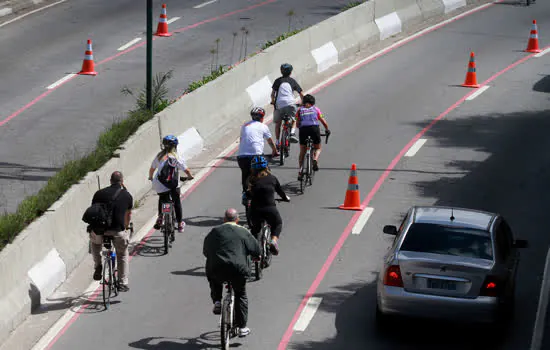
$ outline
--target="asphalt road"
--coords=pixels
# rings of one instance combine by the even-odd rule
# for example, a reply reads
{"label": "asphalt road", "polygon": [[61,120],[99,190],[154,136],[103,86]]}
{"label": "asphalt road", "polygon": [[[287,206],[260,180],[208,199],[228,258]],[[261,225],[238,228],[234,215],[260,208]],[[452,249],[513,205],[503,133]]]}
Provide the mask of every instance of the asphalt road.
{"label": "asphalt road", "polygon": [[[299,305],[354,214],[336,209],[343,199],[351,163],[358,164],[361,195],[364,199],[390,164],[413,137],[443,112],[449,113],[422,136],[427,141],[414,156],[400,159],[368,205],[375,210],[360,235],[350,235],[334,256],[334,260],[313,295],[323,299],[305,332],[293,334],[288,348],[297,349],[528,349],[536,308],[545,255],[550,243],[546,230],[548,181],[550,158],[547,139],[550,83],[548,77],[549,55],[527,60],[503,72],[506,68],[522,59],[531,20],[537,17],[540,33],[550,33],[550,4],[539,2],[536,7],[526,8],[505,4],[493,6],[417,39],[368,64],[317,93],[318,105],[328,115],[333,135],[322,156],[314,186],[303,195],[296,194],[296,171],[292,164],[273,170],[292,197],[292,203],[279,205],[285,223],[280,254],[261,281],[249,284],[251,336],[237,340],[239,349],[277,349]],[[391,240],[380,232],[384,224],[397,223],[408,208],[415,204],[436,204],[462,206],[500,212],[506,217],[518,237],[528,239],[531,247],[525,251],[519,268],[516,315],[509,332],[496,338],[487,337],[481,330],[440,323],[402,323],[387,337],[374,332],[375,280],[382,257]],[[239,204],[239,170],[231,157],[188,197],[184,204],[187,227],[168,256],[162,256],[160,236],[155,232],[131,264],[131,289],[106,313],[99,304],[93,304],[61,334],[51,349],[216,349],[218,341],[217,317],[212,315],[201,249],[204,236],[213,225],[218,224],[224,209]],[[482,82],[498,73],[504,72],[489,84],[490,88],[475,99],[456,105],[470,90],[457,86],[462,83],[470,48],[477,53],[478,79]]]}
{"label": "asphalt road", "polygon": [[[86,153],[94,146],[99,134],[134,106],[133,97],[122,95],[121,90],[125,85],[134,90],[140,90],[145,84],[145,45],[117,57],[112,57],[123,52],[117,49],[136,38],[145,39],[145,1],[117,0],[70,0],[61,4],[0,28],[0,82],[0,212],[13,210],[26,195],[36,193],[64,162]],[[347,1],[341,0],[309,0],[305,1],[277,0],[220,0],[194,9],[204,1],[154,0],[154,31],[156,28],[162,2],[167,4],[169,21],[177,16],[182,18],[169,25],[169,30],[178,32],[171,37],[154,41],[154,72],[174,71],[173,79],[169,82],[170,98],[180,96],[190,83],[209,73],[216,39],[220,39],[219,64],[227,65],[238,61],[244,56],[245,48],[241,27],[248,28],[246,51],[249,55],[267,41],[273,39],[289,28],[288,11],[294,11],[290,24],[291,29],[310,26],[338,13]],[[98,77],[79,76],[53,90],[47,88],[63,77],[80,70],[88,37],[92,40]],[[218,18],[191,28],[190,26],[213,18]]]}

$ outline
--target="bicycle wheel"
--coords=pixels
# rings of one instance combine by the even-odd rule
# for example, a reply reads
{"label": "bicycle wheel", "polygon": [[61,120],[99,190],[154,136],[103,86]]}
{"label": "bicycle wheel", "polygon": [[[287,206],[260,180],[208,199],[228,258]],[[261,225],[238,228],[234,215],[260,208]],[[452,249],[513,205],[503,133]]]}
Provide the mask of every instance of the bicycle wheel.
{"label": "bicycle wheel", "polygon": [[165,214],[163,222],[163,230],[164,246],[165,254],[166,256],[169,252],[169,245],[170,227],[172,224],[172,220],[171,215],[167,214]]}
{"label": "bicycle wheel", "polygon": [[309,177],[308,175],[309,181],[309,186],[312,186],[313,181],[315,174],[315,170],[314,172],[312,167],[313,161],[313,153],[310,153],[310,158],[308,164],[308,171]]}
{"label": "bicycle wheel", "polygon": [[106,309],[108,309],[110,305],[110,300],[112,289],[112,269],[110,257],[108,257],[105,261],[103,267],[102,289],[103,293],[103,302]]}
{"label": "bicycle wheel", "polygon": [[286,129],[283,129],[282,131],[282,135],[280,143],[280,150],[279,148],[280,154],[280,165],[283,166],[284,164],[286,153],[287,152],[286,149],[287,140],[288,138]]}
{"label": "bicycle wheel", "polygon": [[119,292],[119,287],[118,272],[118,268],[116,264],[117,263],[113,263],[113,272],[112,276],[113,280],[113,286],[112,291],[113,289],[113,294],[115,297],[118,296]]}
{"label": "bicycle wheel", "polygon": [[267,253],[267,242],[265,238],[266,237],[265,235],[266,223],[264,222],[261,230],[259,234],[260,254],[260,259],[257,259],[259,260],[255,262],[255,274],[256,280],[260,280],[262,278],[265,259]]}
{"label": "bicycle wheel", "polygon": [[309,148],[306,152],[302,166],[302,174],[300,182],[300,190],[302,194],[304,193],[306,185],[307,177],[307,160],[309,157]]}
{"label": "bicycle wheel", "polygon": [[221,341],[221,348],[224,350],[228,350],[229,348],[231,334],[232,326],[231,322],[232,306],[229,298],[226,296],[223,301],[222,310],[220,329]]}
{"label": "bicycle wheel", "polygon": [[266,225],[264,226],[263,235],[264,247],[265,251],[264,258],[262,262],[262,269],[264,269],[270,266],[272,259],[272,255],[268,242],[270,238],[271,234],[270,226]]}

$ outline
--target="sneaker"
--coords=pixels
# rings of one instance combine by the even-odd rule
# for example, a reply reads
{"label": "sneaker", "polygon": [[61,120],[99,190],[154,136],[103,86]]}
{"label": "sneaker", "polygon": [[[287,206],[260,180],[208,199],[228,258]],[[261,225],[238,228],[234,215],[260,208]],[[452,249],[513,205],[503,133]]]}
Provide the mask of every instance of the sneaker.
{"label": "sneaker", "polygon": [[280,253],[279,252],[278,242],[272,240],[270,243],[270,250],[272,254],[272,255],[276,256]]}
{"label": "sneaker", "polygon": [[291,143],[298,143],[299,141],[300,140],[296,137],[295,133],[291,133],[289,139]]}
{"label": "sneaker", "polygon": [[186,225],[184,221],[182,221],[178,226],[178,231],[179,233],[183,233]]}
{"label": "sneaker", "polygon": [[120,283],[118,289],[121,292],[128,292],[130,289],[128,285],[126,284],[124,284]]}
{"label": "sneaker", "polygon": [[157,220],[154,225],[154,229],[157,230],[159,230],[161,228],[162,222],[162,218],[163,220],[162,216],[158,216]]}
{"label": "sneaker", "polygon": [[297,180],[298,178],[298,181],[302,181],[303,176],[302,172],[299,172],[298,176]]}
{"label": "sneaker", "polygon": [[94,270],[93,279],[96,281],[100,281],[102,278],[102,265],[97,265]]}
{"label": "sneaker", "polygon": [[220,315],[221,313],[221,303],[220,301],[216,301],[214,304],[213,310],[212,312],[216,315]]}
{"label": "sneaker", "polygon": [[242,205],[246,207],[248,203],[247,201],[247,197],[246,192],[244,192],[242,193],[242,197],[241,201]]}
{"label": "sneaker", "polygon": [[245,328],[239,328],[238,335],[240,337],[245,337],[250,334],[251,331],[250,330],[248,327],[243,327]]}
{"label": "sneaker", "polygon": [[313,160],[313,169],[314,171],[318,171],[319,169],[318,162],[317,160]]}

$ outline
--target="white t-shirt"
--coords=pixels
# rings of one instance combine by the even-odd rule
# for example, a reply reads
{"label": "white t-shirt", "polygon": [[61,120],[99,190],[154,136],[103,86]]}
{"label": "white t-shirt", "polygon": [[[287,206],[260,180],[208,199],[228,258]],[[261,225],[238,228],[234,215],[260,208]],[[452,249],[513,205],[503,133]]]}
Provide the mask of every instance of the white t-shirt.
{"label": "white t-shirt", "polygon": [[[158,180],[159,169],[162,169],[165,163],[168,159],[160,161],[159,162],[158,157],[155,157],[150,167],[158,170],[154,174],[152,185],[153,190],[157,193],[163,193],[171,191]],[[187,169],[186,163],[183,158],[176,157],[176,165],[179,170],[184,171]],[[178,189],[181,185],[180,181],[178,176]],[[174,158],[173,155],[169,157]]]}
{"label": "white t-shirt", "polygon": [[246,123],[242,126],[240,135],[239,156],[254,155],[261,155],[264,153],[264,149],[265,139],[268,139],[272,137],[268,126],[260,122],[256,121],[251,121]]}

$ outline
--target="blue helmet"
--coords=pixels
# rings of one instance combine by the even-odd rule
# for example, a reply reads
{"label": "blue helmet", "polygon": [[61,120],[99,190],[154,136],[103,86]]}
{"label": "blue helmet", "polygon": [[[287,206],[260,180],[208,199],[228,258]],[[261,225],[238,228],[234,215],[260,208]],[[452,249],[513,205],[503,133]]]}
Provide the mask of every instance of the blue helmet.
{"label": "blue helmet", "polygon": [[168,135],[164,137],[162,142],[164,146],[171,146],[175,147],[177,146],[179,142],[176,136],[172,135]]}
{"label": "blue helmet", "polygon": [[288,63],[285,63],[280,66],[280,68],[281,74],[286,77],[286,76],[290,76],[291,72],[292,74],[293,69],[292,65]]}
{"label": "blue helmet", "polygon": [[256,155],[252,160],[251,164],[251,168],[255,170],[260,170],[265,169],[268,167],[268,163],[264,156],[258,155]]}

